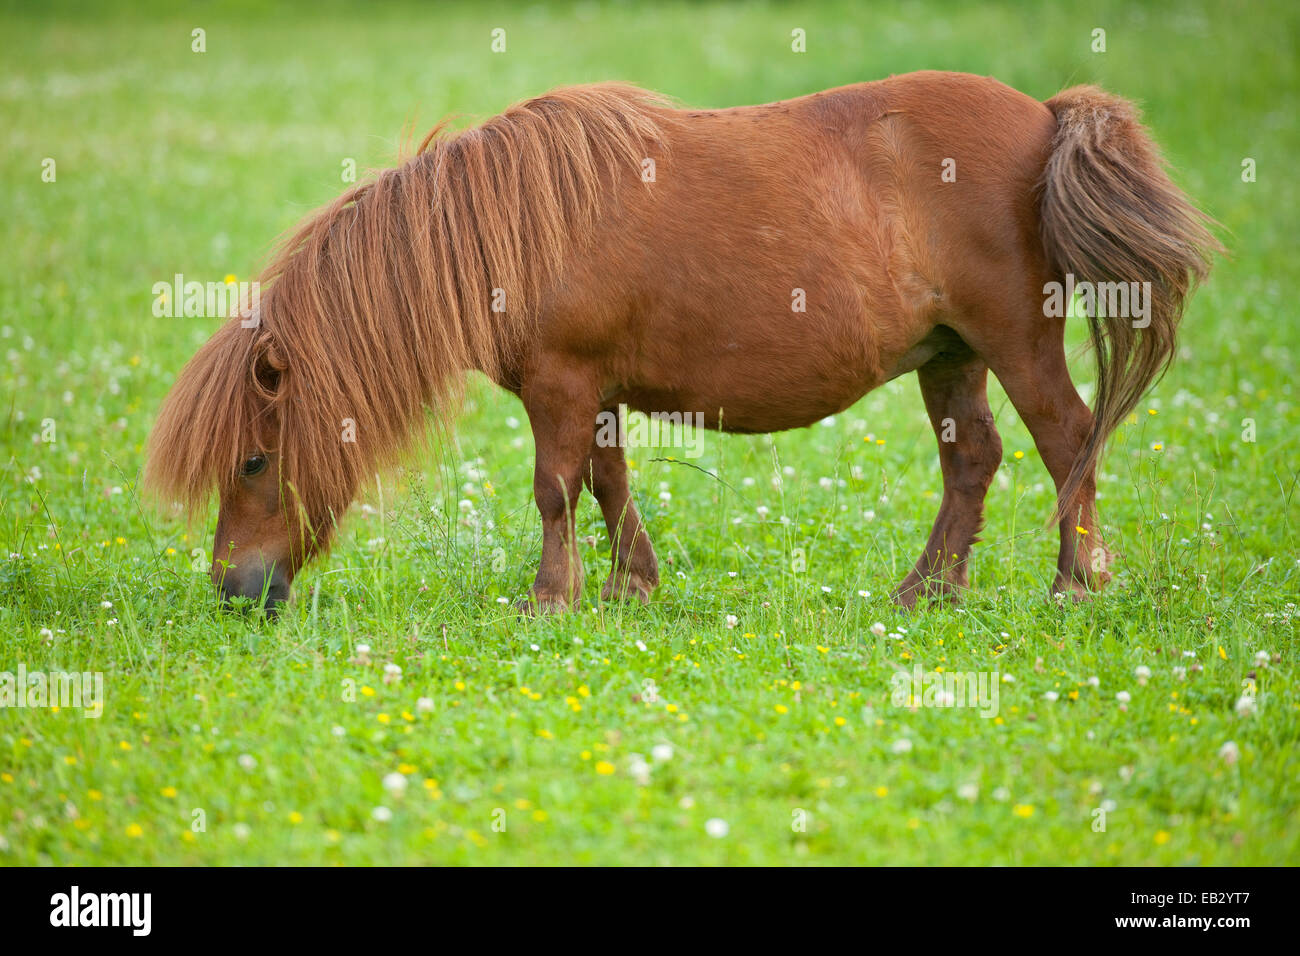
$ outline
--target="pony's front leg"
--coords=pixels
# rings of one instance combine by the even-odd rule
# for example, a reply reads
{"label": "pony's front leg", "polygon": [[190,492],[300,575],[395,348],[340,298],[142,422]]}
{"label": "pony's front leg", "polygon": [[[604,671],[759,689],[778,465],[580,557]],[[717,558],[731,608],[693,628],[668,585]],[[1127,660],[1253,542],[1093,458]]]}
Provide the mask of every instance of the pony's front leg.
{"label": "pony's front leg", "polygon": [[528,597],[516,606],[521,612],[567,610],[581,595],[584,571],[576,540],[574,514],[583,486],[583,474],[592,446],[592,427],[599,408],[598,396],[590,380],[557,361],[548,374],[533,376],[520,393],[535,439],[534,498],[542,519],[543,538],[542,553],[537,575]]}
{"label": "pony's front leg", "polygon": [[611,571],[600,593],[605,601],[634,597],[642,603],[648,603],[651,591],[659,584],[657,559],[629,489],[626,461],[623,448],[616,445],[602,445],[598,437],[591,447],[590,459],[584,479],[599,503],[609,536],[612,550]]}

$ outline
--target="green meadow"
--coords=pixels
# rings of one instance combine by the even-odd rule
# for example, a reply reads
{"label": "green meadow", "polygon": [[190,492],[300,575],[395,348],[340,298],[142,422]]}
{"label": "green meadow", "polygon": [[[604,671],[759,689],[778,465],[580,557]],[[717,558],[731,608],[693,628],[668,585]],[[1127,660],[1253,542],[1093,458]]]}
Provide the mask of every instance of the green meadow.
{"label": "green meadow", "polygon": [[[1296,263],[1300,8],[1292,3],[1097,3],[1048,12],[1035,3],[845,3],[309,4],[270,11],[253,2],[107,5],[23,4],[0,7],[0,567],[0,673],[88,672],[102,677],[102,715],[69,706],[0,706],[0,861],[4,864],[1288,864],[1300,852],[1300,644]],[[336,549],[297,578],[294,600],[277,622],[218,611],[206,574],[216,509],[192,527],[140,499],[143,448],[165,390],[219,319],[155,316],[155,282],[249,280],[284,229],[346,188],[346,172],[384,166],[445,114],[466,125],[557,85],[622,78],[705,108],[763,102],[924,67],[990,74],[1040,99],[1087,81],[1139,101],[1182,186],[1218,220],[1229,252],[1186,311],[1177,363],[1115,437],[1100,472],[1098,509],[1118,565],[1111,587],[1089,602],[1062,605],[1048,598],[1057,547],[1051,482],[1028,434],[995,383],[989,393],[1005,448],[964,604],[899,611],[888,598],[922,548],[942,492],[934,439],[912,375],[811,428],[769,436],[702,436],[698,459],[662,447],[632,449],[634,492],[659,555],[663,582],[649,606],[600,603],[610,550],[594,500],[578,513],[588,578],[580,611],[522,620],[509,607],[530,585],[542,539],[532,496],[532,434],[515,398],[473,381],[456,432],[416,467],[380,475],[342,522]],[[896,692],[913,673],[983,675],[997,705],[963,708]],[[1094,371],[1082,320],[1072,326],[1074,380],[1090,398]]]}

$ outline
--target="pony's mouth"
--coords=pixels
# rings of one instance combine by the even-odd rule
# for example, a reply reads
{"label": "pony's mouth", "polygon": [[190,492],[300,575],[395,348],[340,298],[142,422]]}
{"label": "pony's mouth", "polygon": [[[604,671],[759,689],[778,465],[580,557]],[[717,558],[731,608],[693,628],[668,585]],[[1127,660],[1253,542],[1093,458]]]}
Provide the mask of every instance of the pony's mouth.
{"label": "pony's mouth", "polygon": [[269,582],[261,580],[256,588],[243,588],[232,582],[223,582],[221,586],[221,605],[224,610],[233,611],[237,610],[246,611],[261,609],[269,619],[275,619],[283,605],[288,603],[291,591],[291,585],[274,575]]}

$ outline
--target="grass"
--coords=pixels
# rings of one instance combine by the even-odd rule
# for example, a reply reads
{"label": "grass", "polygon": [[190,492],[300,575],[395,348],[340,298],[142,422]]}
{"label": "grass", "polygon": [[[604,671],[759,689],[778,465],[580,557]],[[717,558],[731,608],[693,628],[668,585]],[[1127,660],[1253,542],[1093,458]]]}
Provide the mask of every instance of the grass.
{"label": "grass", "polygon": [[[282,15],[242,2],[139,13],[135,4],[88,12],[56,4],[1,13],[3,111],[0,314],[0,670],[102,672],[107,702],[99,720],[69,710],[0,708],[0,864],[163,864],[378,863],[1279,864],[1300,852],[1297,565],[1296,220],[1297,8],[1276,3],[1097,5],[1087,13],[1041,11],[1037,5],[913,3],[882,11],[847,2],[796,8],[761,4],[384,7],[364,14],[325,1]],[[1115,439],[1099,484],[1102,522],[1121,560],[1113,587],[1093,602],[1060,608],[1046,598],[1056,551],[1050,482],[1027,434],[996,385],[990,393],[1005,447],[965,605],[902,614],[886,598],[922,547],[941,489],[933,438],[912,379],[891,383],[830,422],[773,437],[707,437],[700,471],[635,451],[634,488],[660,556],[665,582],[648,608],[599,605],[609,551],[592,501],[579,513],[589,581],[580,613],[521,621],[502,604],[527,590],[541,542],[531,495],[531,438],[517,402],[476,382],[456,436],[424,472],[387,475],[350,514],[335,551],[296,582],[297,601],[273,627],[217,611],[191,556],[212,534],[141,507],[135,491],[152,416],[181,365],[217,323],[151,316],[152,284],[178,273],[205,280],[252,273],[277,233],[342,189],[341,166],[389,163],[408,124],[422,130],[446,112],[482,117],[555,84],[621,77],[705,106],[759,102],[926,66],[991,74],[1042,99],[1075,82],[1097,82],[1139,101],[1185,187],[1223,222],[1231,253],[1187,311],[1179,362]],[[997,719],[973,709],[892,706],[892,675],[914,666],[1002,674]],[[489,31],[507,28],[507,53],[489,53]],[[792,28],[807,30],[808,53],[790,53]],[[1107,29],[1107,53],[1090,51],[1093,27]],[[1237,713],[1244,685],[1256,692],[1254,713]],[[1084,388],[1093,374],[1085,352],[1073,367]],[[190,52],[193,28],[205,28],[207,53]],[[57,182],[41,182],[43,158],[56,159]],[[1242,182],[1243,158],[1257,161],[1257,181]]]}

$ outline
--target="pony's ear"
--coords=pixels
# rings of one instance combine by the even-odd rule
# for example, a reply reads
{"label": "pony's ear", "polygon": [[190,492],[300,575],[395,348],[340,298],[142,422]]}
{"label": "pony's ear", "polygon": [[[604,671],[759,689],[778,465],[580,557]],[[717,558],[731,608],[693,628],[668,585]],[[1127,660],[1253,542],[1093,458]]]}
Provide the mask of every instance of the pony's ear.
{"label": "pony's ear", "polygon": [[279,349],[270,334],[262,333],[253,347],[252,368],[252,378],[254,387],[267,399],[273,399],[279,387],[283,373],[287,366]]}

